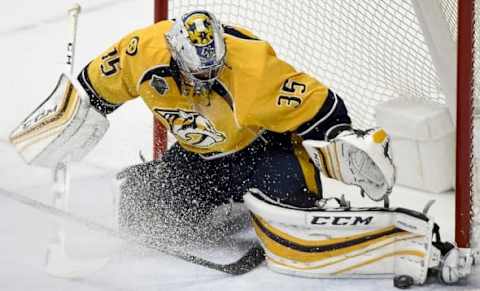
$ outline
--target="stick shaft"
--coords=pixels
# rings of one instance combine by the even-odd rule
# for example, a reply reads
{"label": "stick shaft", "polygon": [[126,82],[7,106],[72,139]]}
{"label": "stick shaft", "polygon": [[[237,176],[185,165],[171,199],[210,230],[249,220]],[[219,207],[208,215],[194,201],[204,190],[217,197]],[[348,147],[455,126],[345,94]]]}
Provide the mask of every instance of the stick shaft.
{"label": "stick shaft", "polygon": [[120,232],[108,227],[85,218],[62,210],[33,199],[21,194],[10,192],[0,188],[0,195],[36,209],[46,214],[62,218],[69,221],[74,222],[87,227],[92,230],[108,235],[115,238],[118,238],[133,244],[157,251],[164,254],[173,256],[188,262],[230,274],[237,275],[243,274],[257,267],[264,259],[261,247],[257,245],[253,246],[242,258],[230,264],[219,264],[184,252],[169,245],[148,245],[140,238],[124,233]]}
{"label": "stick shaft", "polygon": [[[69,208],[70,192],[70,181],[69,158],[68,156],[66,159],[59,163],[52,169],[53,179],[53,194],[52,203],[54,208],[67,212]],[[78,17],[81,10],[80,5],[75,4],[68,10],[69,20],[69,31],[66,56],[65,73],[72,77],[74,66],[74,61],[76,41]],[[48,249],[53,248],[57,249],[62,253],[62,257],[66,258],[65,251],[65,223],[64,219],[59,219],[56,223],[56,230],[54,234],[50,239],[49,246],[47,250],[47,258],[46,262],[47,270],[49,270],[52,258]],[[57,264],[58,262],[52,263]]]}
{"label": "stick shaft", "polygon": [[68,10],[69,16],[69,31],[70,29],[69,37],[67,45],[66,66],[66,71],[69,75],[73,75],[76,43],[77,35],[77,30],[78,18],[81,11],[81,8],[79,4],[75,4]]}

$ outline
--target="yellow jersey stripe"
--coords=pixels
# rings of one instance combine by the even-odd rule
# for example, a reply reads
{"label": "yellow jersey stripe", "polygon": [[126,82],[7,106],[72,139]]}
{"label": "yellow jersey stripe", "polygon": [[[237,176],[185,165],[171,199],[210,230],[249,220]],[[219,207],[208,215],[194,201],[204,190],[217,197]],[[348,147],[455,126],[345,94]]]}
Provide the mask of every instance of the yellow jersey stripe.
{"label": "yellow jersey stripe", "polygon": [[316,169],[314,165],[310,162],[309,157],[305,149],[301,144],[302,139],[297,136],[292,137],[294,145],[294,153],[300,165],[304,178],[306,184],[308,189],[312,193],[321,194],[319,189],[319,185],[317,184],[316,173]]}

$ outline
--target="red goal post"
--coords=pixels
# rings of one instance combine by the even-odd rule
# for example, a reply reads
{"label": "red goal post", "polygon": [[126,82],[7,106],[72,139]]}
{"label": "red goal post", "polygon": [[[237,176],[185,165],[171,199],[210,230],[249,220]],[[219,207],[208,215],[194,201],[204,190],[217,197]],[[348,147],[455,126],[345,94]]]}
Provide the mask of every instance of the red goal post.
{"label": "red goal post", "polygon": [[[475,22],[479,25],[480,0],[401,0],[377,1],[366,0],[346,1],[342,0],[310,1],[208,0],[197,1],[187,0],[155,0],[155,21],[176,17],[187,11],[200,8],[213,11],[222,21],[252,29],[258,36],[271,42],[278,54],[299,69],[309,72],[340,93],[350,106],[349,110],[355,125],[359,127],[366,127],[374,125],[373,107],[378,103],[393,97],[419,98],[447,105],[456,124],[456,181],[455,238],[458,246],[469,247],[474,232],[478,243],[479,206],[480,200],[475,177],[478,157],[474,152],[475,127],[474,108],[479,94],[477,88],[480,84],[475,76],[478,59],[475,49],[478,45]],[[154,157],[158,158],[166,148],[166,131],[156,120],[154,131]],[[329,42],[319,42],[320,38]]]}
{"label": "red goal post", "polygon": [[473,143],[474,135],[474,91],[477,90],[474,85],[474,64],[475,62],[474,47],[475,30],[475,4],[479,5],[480,1],[472,0],[459,0],[458,11],[458,33],[457,56],[457,110],[456,149],[456,205],[455,218],[456,220],[455,239],[458,245],[462,247],[468,247],[470,244],[471,232],[479,230],[472,228],[472,220],[478,219],[478,207],[473,208],[472,199],[479,199],[474,187],[475,172],[477,167],[475,159]]}

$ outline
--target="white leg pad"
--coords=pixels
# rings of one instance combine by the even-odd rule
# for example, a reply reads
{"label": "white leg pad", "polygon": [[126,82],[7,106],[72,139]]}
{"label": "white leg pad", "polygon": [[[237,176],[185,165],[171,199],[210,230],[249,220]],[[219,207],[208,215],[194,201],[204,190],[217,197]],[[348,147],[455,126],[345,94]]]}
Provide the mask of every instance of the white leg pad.
{"label": "white leg pad", "polygon": [[268,267],[279,272],[298,276],[326,278],[391,278],[401,276],[409,276],[414,284],[421,284],[425,282],[433,251],[432,238],[433,220],[423,214],[406,209],[360,208],[301,209],[278,204],[271,200],[256,189],[252,189],[244,196],[245,204],[252,213],[254,227],[266,253]]}

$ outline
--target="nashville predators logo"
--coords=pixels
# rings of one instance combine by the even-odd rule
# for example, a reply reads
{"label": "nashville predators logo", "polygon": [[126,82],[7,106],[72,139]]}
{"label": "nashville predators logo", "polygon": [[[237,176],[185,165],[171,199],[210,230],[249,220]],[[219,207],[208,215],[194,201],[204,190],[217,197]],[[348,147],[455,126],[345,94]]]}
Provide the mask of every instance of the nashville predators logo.
{"label": "nashville predators logo", "polygon": [[198,112],[186,111],[180,109],[174,110],[166,110],[155,107],[154,111],[167,121],[171,132],[175,135],[178,140],[187,144],[200,148],[208,148],[225,140],[225,135],[217,130],[210,121],[199,113]]}
{"label": "nashville predators logo", "polygon": [[188,34],[189,38],[194,45],[199,46],[204,46],[208,45],[212,43],[214,39],[213,33],[212,20],[206,15],[202,13],[194,13],[186,18],[184,21]]}

